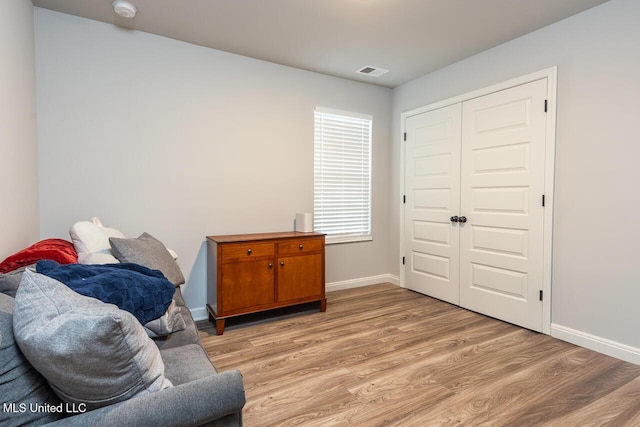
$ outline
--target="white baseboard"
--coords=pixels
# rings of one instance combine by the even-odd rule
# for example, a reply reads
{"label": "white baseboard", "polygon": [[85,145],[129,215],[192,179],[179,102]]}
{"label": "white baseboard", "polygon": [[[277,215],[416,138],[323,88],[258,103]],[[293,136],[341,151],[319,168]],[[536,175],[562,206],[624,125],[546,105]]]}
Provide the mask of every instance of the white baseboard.
{"label": "white baseboard", "polygon": [[399,286],[400,282],[399,277],[394,275],[388,274],[382,274],[384,275],[373,276],[337,282],[327,283],[325,286],[325,290],[328,292],[346,289],[361,287],[375,284],[386,283],[391,283],[395,285]]}
{"label": "white baseboard", "polygon": [[208,319],[208,312],[205,305],[204,307],[194,308],[190,308],[191,313],[195,321],[206,320]]}
{"label": "white baseboard", "polygon": [[604,338],[596,336],[570,328],[552,323],[551,328],[551,336],[591,350],[629,362],[640,365],[640,349],[620,343]]}

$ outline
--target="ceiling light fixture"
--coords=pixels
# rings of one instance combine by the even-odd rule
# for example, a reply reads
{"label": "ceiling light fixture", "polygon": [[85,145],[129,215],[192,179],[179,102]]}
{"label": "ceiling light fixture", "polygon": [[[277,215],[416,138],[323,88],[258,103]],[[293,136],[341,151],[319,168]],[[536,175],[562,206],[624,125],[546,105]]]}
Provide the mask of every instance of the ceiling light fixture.
{"label": "ceiling light fixture", "polygon": [[116,14],[122,17],[127,18],[131,18],[135,17],[137,10],[135,6],[127,1],[123,0],[114,0],[112,5]]}

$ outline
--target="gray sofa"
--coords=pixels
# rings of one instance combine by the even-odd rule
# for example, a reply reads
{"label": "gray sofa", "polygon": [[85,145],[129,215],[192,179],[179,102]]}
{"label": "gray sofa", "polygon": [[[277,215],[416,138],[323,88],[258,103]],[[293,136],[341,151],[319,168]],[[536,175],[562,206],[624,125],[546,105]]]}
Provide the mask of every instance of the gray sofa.
{"label": "gray sofa", "polygon": [[[103,426],[188,426],[208,425],[217,426],[242,426],[242,409],[245,403],[245,397],[242,376],[238,370],[218,373],[209,360],[199,341],[197,328],[190,313],[185,304],[179,287],[176,288],[174,299],[187,327],[164,338],[153,339],[159,349],[165,368],[165,376],[173,383],[172,387],[86,412],[77,411],[77,406],[65,404],[60,401],[42,375],[30,365],[15,342],[13,332],[14,293],[0,287],[0,380],[0,395],[3,401],[0,413],[0,425]],[[66,413],[59,414],[55,408],[64,408]]]}

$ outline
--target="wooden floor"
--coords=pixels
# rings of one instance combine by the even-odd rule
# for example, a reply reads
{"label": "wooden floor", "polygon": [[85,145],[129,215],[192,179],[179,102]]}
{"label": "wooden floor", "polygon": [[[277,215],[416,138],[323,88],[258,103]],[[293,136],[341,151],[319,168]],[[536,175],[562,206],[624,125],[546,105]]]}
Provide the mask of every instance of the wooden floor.
{"label": "wooden floor", "polygon": [[480,426],[609,426],[640,425],[640,366],[628,363],[462,309],[390,284],[384,284],[329,293],[326,314],[315,310],[273,320],[228,326],[223,336],[216,336],[212,323],[198,322],[202,343],[218,370],[240,369],[243,373],[247,399],[243,414],[245,426],[317,426],[340,425],[367,426],[424,426],[457,425]]}

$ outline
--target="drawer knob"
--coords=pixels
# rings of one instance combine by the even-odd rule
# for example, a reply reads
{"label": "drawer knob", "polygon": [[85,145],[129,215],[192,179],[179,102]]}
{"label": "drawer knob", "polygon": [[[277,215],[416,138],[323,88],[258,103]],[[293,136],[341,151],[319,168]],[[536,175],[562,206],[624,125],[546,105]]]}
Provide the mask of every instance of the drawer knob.
{"label": "drawer knob", "polygon": [[249,248],[247,251],[247,255],[251,255],[252,253],[252,249]]}
{"label": "drawer knob", "polygon": [[269,268],[272,268],[273,266],[272,262],[271,264],[270,262],[268,265]]}
{"label": "drawer knob", "polygon": [[284,260],[283,262],[282,260],[280,263],[281,266],[284,266],[285,264]]}
{"label": "drawer knob", "polygon": [[304,250],[302,249],[304,248],[302,244],[300,244],[299,247],[300,250]]}

